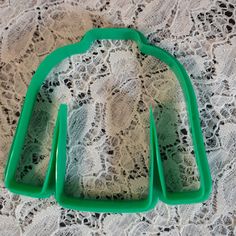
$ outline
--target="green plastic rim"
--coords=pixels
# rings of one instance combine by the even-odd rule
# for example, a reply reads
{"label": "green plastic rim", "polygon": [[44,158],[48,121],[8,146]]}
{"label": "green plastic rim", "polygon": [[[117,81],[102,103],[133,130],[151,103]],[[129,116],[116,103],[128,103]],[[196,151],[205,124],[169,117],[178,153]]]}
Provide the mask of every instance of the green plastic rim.
{"label": "green plastic rim", "polygon": [[[119,213],[148,211],[154,207],[159,199],[168,204],[187,204],[201,202],[205,200],[209,197],[212,186],[211,178],[202,135],[196,97],[190,80],[183,66],[170,54],[164,50],[156,46],[150,45],[145,37],[137,30],[126,28],[97,28],[89,31],[84,35],[80,42],[59,48],[54,51],[45,58],[39,66],[30,83],[9,155],[5,173],[5,186],[12,192],[38,198],[44,198],[54,194],[56,199],[60,205],[67,208],[85,211],[106,212],[115,212]],[[49,164],[44,182],[42,186],[37,186],[16,182],[15,175],[18,166],[32,114],[37,95],[45,79],[52,69],[65,59],[73,55],[85,53],[91,46],[95,40],[133,40],[137,44],[139,49],[143,54],[150,55],[164,62],[173,71],[179,82],[183,91],[188,115],[190,130],[193,142],[195,156],[200,178],[200,187],[197,191],[179,192],[168,192],[166,186],[162,163],[159,151],[156,127],[151,107],[150,109],[150,145],[149,190],[147,199],[133,200],[98,200],[77,198],[67,195],[64,190],[64,185],[66,169],[66,144],[67,122],[67,104],[61,104],[58,111],[58,117],[55,126]]]}

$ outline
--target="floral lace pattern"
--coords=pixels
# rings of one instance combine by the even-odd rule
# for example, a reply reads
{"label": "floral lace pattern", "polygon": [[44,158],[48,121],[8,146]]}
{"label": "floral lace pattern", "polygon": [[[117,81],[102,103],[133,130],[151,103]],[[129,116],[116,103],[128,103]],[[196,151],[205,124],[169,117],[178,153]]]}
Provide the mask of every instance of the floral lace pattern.
{"label": "floral lace pattern", "polygon": [[[23,1],[0,1],[0,109],[0,172],[2,176],[28,84],[40,61],[57,47],[79,41],[82,35],[91,27],[133,27],[144,33],[151,43],[166,49],[182,62],[189,73],[197,95],[203,133],[213,181],[213,191],[209,200],[200,204],[177,206],[170,206],[159,202],[154,210],[147,213],[133,214],[109,214],[87,213],[65,209],[58,206],[53,197],[46,199],[34,199],[11,194],[5,189],[2,177],[0,196],[0,235],[178,235],[236,235],[235,223],[236,211],[235,203],[236,189],[236,138],[235,86],[236,62],[236,4],[235,0],[223,1],[209,1],[205,0],[191,1],[73,1]],[[195,163],[184,100],[178,81],[166,65],[150,56],[142,55],[132,41],[97,40],[87,53],[70,57],[51,71],[41,89],[34,110],[16,178],[20,181],[39,185],[43,182],[50,152],[52,135],[59,103],[68,103],[67,171],[65,181],[67,194],[89,198],[105,198],[109,199],[142,198],[146,196],[148,188],[149,146],[149,106],[153,106],[158,131],[159,145],[169,191],[181,191],[199,188],[199,179]]]}
{"label": "floral lace pattern", "polygon": [[59,104],[65,102],[68,106],[68,113],[67,168],[67,173],[65,181],[65,187],[67,194],[89,198],[142,198],[146,197],[148,192],[149,120],[149,106],[153,106],[157,122],[161,153],[168,187],[170,191],[183,191],[187,189],[194,189],[199,187],[199,182],[195,165],[190,135],[187,135],[188,123],[185,105],[181,89],[176,78],[166,65],[151,56],[141,55],[134,42],[128,41],[113,41],[104,40],[96,42],[87,53],[70,57],[57,66],[48,76],[40,91],[31,121],[20,164],[17,173],[17,179],[26,183],[42,184],[45,177],[46,168],[49,160],[52,135]]}

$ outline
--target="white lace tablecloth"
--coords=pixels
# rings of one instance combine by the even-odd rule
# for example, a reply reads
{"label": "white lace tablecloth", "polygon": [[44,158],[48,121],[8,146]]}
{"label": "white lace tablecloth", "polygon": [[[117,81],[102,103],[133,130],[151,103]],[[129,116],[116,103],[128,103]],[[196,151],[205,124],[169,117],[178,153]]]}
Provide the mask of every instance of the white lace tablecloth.
{"label": "white lace tablecloth", "polygon": [[[58,235],[205,235],[236,235],[236,109],[235,105],[236,89],[236,1],[186,0],[156,0],[84,1],[11,0],[7,1],[1,0],[0,5],[0,173],[0,235]],[[138,29],[148,38],[150,42],[167,50],[182,62],[189,74],[197,96],[202,127],[213,183],[213,190],[209,200],[203,203],[191,205],[171,206],[159,202],[154,210],[146,213],[132,214],[118,214],[82,212],[61,208],[52,196],[48,199],[35,199],[11,194],[4,186],[3,175],[11,142],[14,135],[27,87],[39,63],[51,52],[58,47],[79,41],[85,32],[93,27],[129,27]],[[142,198],[146,196],[148,188],[148,156],[149,151],[148,128],[148,110],[150,105],[154,106],[161,152],[167,185],[169,191],[183,191],[199,188],[199,178],[195,164],[184,101],[178,82],[167,66],[149,56],[142,55],[132,41],[96,41],[86,54],[73,56],[65,60],[49,74],[40,91],[25,143],[20,165],[16,174],[18,181],[40,185],[44,179],[50,151],[52,133],[59,103],[63,102],[68,104],[67,168],[65,183],[65,192],[75,196],[121,199],[126,198]]]}

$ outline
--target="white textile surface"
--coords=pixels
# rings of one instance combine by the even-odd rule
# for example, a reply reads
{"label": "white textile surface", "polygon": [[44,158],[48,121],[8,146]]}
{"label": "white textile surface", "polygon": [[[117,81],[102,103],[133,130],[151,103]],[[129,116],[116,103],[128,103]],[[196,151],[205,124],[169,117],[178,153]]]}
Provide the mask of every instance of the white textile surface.
{"label": "white textile surface", "polygon": [[[236,65],[236,1],[188,0],[105,0],[65,0],[61,1],[33,0],[1,0],[0,5],[0,203],[0,236],[23,235],[65,235],[133,235],[236,235]],[[79,41],[86,31],[96,27],[129,27],[137,29],[147,37],[150,43],[164,48],[182,62],[188,72],[197,96],[202,129],[213,182],[213,190],[209,200],[199,204],[171,206],[158,202],[155,209],[147,213],[129,214],[119,214],[84,212],[75,211],[62,208],[58,205],[53,196],[47,199],[35,199],[11,194],[4,186],[3,173],[28,85],[39,63],[51,52],[58,47]],[[64,103],[68,104],[67,153],[65,191],[73,197],[111,199],[138,199],[147,197],[149,164],[149,107],[153,106],[160,148],[168,191],[189,191],[199,188],[199,178],[196,166],[184,99],[179,83],[169,68],[157,59],[140,53],[135,43],[131,41],[100,40],[95,42],[87,53],[67,58],[51,71],[39,92],[16,176],[17,180],[27,184],[42,185],[49,159],[53,131],[59,104]]]}

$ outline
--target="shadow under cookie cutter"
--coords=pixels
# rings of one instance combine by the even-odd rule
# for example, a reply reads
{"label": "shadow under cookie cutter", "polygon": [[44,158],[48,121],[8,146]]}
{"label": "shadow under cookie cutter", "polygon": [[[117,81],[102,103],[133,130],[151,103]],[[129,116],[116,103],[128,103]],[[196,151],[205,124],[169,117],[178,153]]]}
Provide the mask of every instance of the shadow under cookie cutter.
{"label": "shadow under cookie cutter", "polygon": [[[158,199],[168,204],[187,204],[201,202],[205,200],[209,197],[212,186],[211,178],[202,135],[196,97],[190,80],[183,66],[170,54],[164,50],[156,46],[150,45],[145,37],[139,32],[133,29],[123,28],[97,28],[89,31],[84,35],[80,42],[59,48],[54,51],[45,58],[39,66],[30,83],[26,96],[23,107],[9,155],[8,161],[5,172],[5,185],[11,192],[38,198],[46,198],[53,194],[60,205],[67,208],[84,211],[107,212],[138,212],[147,211],[155,207]],[[67,104],[61,104],[59,108],[57,120],[54,130],[52,146],[49,162],[44,182],[42,186],[38,186],[22,183],[16,181],[15,175],[20,159],[24,143],[37,95],[44,81],[51,70],[63,60],[73,55],[84,53],[88,50],[95,40],[133,40],[137,44],[139,49],[143,54],[150,55],[160,60],[169,66],[177,78],[183,91],[187,109],[190,128],[190,132],[192,136],[195,156],[200,178],[200,187],[198,190],[181,192],[168,192],[166,185],[163,168],[158,146],[158,141],[155,122],[153,116],[152,107],[150,107],[150,150],[149,173],[149,188],[147,198],[135,200],[120,200],[86,199],[74,197],[67,195],[64,190],[64,185],[66,169],[66,147],[67,125]]]}

